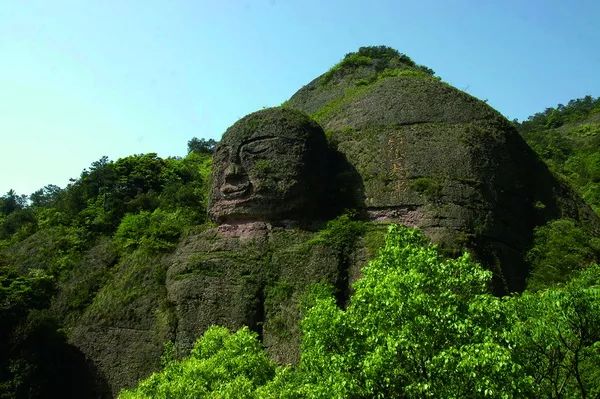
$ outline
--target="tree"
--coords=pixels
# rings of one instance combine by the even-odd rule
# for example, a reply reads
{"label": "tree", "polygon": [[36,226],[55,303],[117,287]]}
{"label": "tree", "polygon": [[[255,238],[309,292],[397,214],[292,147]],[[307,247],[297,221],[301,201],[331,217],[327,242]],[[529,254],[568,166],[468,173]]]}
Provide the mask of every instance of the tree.
{"label": "tree", "polygon": [[201,153],[212,154],[218,142],[213,139],[203,139],[205,138],[199,139],[194,137],[188,141],[188,153],[194,152]]}
{"label": "tree", "polygon": [[600,260],[600,239],[594,237],[584,230],[576,225],[575,221],[568,219],[557,219],[535,229],[534,234],[534,244],[527,254],[527,258],[532,268],[528,282],[528,289],[535,290],[550,287],[558,283],[563,283],[570,279],[573,273],[595,262]]}
{"label": "tree", "polygon": [[58,198],[62,190],[60,187],[52,184],[49,184],[31,194],[29,198],[33,207],[46,207],[54,203]]}
{"label": "tree", "polygon": [[213,326],[207,330],[195,345],[190,357],[180,362],[169,362],[163,372],[154,374],[144,381],[134,390],[121,392],[120,398],[125,399],[214,398],[230,399],[241,398],[257,398],[255,389],[273,378],[275,370],[275,366],[261,347],[256,335],[246,327],[232,335],[226,328]]}
{"label": "tree", "polygon": [[395,226],[389,231],[385,246],[378,257],[363,269],[363,277],[354,286],[355,292],[346,311],[337,308],[331,298],[320,299],[308,313],[302,324],[304,333],[301,367],[323,397],[417,398],[428,397],[479,397],[526,396],[532,389],[529,379],[512,357],[511,351],[502,337],[505,327],[500,300],[490,295],[487,288],[492,274],[474,262],[466,254],[457,259],[443,259],[418,231]]}
{"label": "tree", "polygon": [[27,203],[27,195],[19,195],[11,188],[4,196],[0,197],[0,214],[8,215],[15,211],[20,210],[26,207]]}
{"label": "tree", "polygon": [[510,340],[517,360],[533,378],[540,397],[559,398],[600,398],[600,285],[600,266],[593,265],[577,275],[563,287],[550,289],[534,293],[528,292],[507,302],[508,309],[514,316],[511,322]]}

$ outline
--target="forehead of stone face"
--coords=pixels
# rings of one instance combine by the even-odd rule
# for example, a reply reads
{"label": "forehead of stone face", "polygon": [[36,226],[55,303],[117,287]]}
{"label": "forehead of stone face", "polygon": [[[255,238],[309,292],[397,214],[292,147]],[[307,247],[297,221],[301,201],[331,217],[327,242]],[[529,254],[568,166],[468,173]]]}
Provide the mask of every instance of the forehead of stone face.
{"label": "forehead of stone face", "polygon": [[320,127],[306,115],[298,111],[284,108],[269,108],[248,115],[237,122],[225,132],[219,146],[240,144],[250,140],[265,137],[275,137],[302,140],[307,140],[315,137],[315,130],[321,131]]}

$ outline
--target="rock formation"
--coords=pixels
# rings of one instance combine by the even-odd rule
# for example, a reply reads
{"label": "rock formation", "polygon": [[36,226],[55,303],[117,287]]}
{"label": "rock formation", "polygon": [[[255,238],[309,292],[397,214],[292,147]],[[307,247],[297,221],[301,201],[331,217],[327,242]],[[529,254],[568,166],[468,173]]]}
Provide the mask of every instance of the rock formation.
{"label": "rock formation", "polygon": [[298,358],[300,297],[312,283],[326,283],[336,287],[342,301],[352,276],[357,274],[358,266],[366,257],[363,249],[346,249],[318,239],[314,229],[331,209],[326,199],[328,191],[336,191],[329,179],[332,158],[322,129],[303,113],[289,109],[271,108],[248,115],[229,128],[215,151],[213,162],[213,178],[209,214],[220,225],[189,237],[181,243],[173,257],[166,281],[169,301],[173,304],[177,323],[175,345],[182,354],[190,349],[196,339],[213,323],[236,329],[246,325],[258,332],[270,354],[280,362],[294,363]]}
{"label": "rock formation", "polygon": [[523,289],[528,271],[523,256],[530,245],[534,227],[560,217],[574,218],[596,232],[600,224],[596,215],[569,187],[555,178],[527,145],[509,122],[485,103],[444,83],[425,67],[419,67],[407,57],[390,48],[374,47],[350,54],[338,65],[300,89],[285,105],[312,115],[323,127],[334,146],[359,173],[363,186],[353,194],[368,218],[400,223],[421,228],[427,235],[450,253],[469,247],[486,266],[495,271],[495,292],[519,291]]}
{"label": "rock formation", "polygon": [[213,181],[210,199],[209,213],[212,219],[220,223],[230,223],[257,220],[314,220],[320,218],[318,213],[329,178],[328,151],[327,143],[322,129],[303,113],[289,109],[273,108],[253,113],[243,118],[227,130],[215,151],[213,162]]}
{"label": "rock formation", "polygon": [[[468,247],[496,275],[495,290],[500,293],[523,289],[527,271],[524,255],[531,243],[533,228],[557,217],[571,217],[589,230],[597,232],[600,224],[596,215],[572,190],[553,176],[520,137],[510,123],[488,105],[440,81],[430,71],[390,48],[367,48],[347,56],[340,64],[302,88],[281,108],[263,110],[246,116],[228,129],[214,155],[209,214],[218,226],[200,226],[183,238],[174,253],[154,258],[133,252],[114,266],[108,258],[101,267],[117,269],[69,333],[69,340],[90,359],[108,386],[106,396],[113,395],[158,367],[163,342],[171,339],[182,356],[212,323],[236,329],[246,324],[258,332],[272,357],[283,364],[298,360],[300,303],[308,288],[319,282],[333,286],[341,307],[347,301],[352,280],[359,275],[361,265],[376,251],[388,221],[418,227],[451,254]],[[326,223],[345,209],[355,209],[363,229],[338,231]]]}

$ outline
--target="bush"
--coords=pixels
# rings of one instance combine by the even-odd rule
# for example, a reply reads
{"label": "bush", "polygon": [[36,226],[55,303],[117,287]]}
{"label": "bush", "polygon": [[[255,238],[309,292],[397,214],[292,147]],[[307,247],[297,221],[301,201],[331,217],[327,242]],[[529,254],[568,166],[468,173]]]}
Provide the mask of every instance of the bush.
{"label": "bush", "polygon": [[[320,84],[325,85],[331,81],[335,75],[339,75],[363,66],[372,67],[376,73],[380,73],[386,70],[399,68],[404,69],[408,68],[425,74],[429,76],[434,76],[434,71],[424,66],[418,65],[409,57],[392,48],[385,46],[368,46],[364,47],[360,47],[358,51],[346,54],[344,58],[321,77]],[[374,76],[370,83],[376,80]]]}
{"label": "bush", "polygon": [[571,219],[558,219],[535,229],[534,236],[534,243],[527,255],[527,259],[531,266],[531,272],[528,281],[528,289],[536,290],[552,286],[558,283],[564,283],[572,276],[573,272],[580,270],[590,264],[598,261],[600,257],[600,240],[592,236],[581,228]]}
{"label": "bush", "polygon": [[177,210],[173,212],[165,211],[159,208],[151,212],[143,211],[137,214],[127,214],[122,220],[114,236],[115,242],[120,249],[126,251],[130,251],[138,248],[142,248],[154,252],[158,252],[173,249],[185,227],[190,225],[190,220],[189,216],[185,211]]}
{"label": "bush", "polygon": [[256,334],[245,327],[232,335],[225,327],[214,327],[208,329],[196,343],[190,356],[181,362],[170,362],[163,372],[154,374],[144,381],[136,389],[129,391],[123,391],[118,397],[122,399],[162,399],[176,398],[181,399],[220,398],[218,399],[257,398],[255,389],[273,378],[275,371],[275,366],[263,350]]}

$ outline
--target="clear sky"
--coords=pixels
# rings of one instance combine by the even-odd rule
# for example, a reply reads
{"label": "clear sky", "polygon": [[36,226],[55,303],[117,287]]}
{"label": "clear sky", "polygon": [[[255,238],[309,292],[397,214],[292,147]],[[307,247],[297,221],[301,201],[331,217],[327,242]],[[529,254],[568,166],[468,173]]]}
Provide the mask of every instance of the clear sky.
{"label": "clear sky", "polygon": [[63,187],[94,161],[105,155],[112,159],[137,153],[156,152],[161,156],[185,156],[187,141],[194,136],[218,139],[227,127],[244,115],[263,107],[281,104],[299,88],[329,68],[347,53],[365,45],[388,45],[410,56],[415,62],[429,66],[447,82],[491,104],[509,118],[523,119],[531,114],[584,95],[600,96],[600,1],[483,0],[391,1],[318,0],[190,1],[116,0],[88,1],[77,0],[0,0],[0,194],[12,189],[27,194],[50,183]]}

